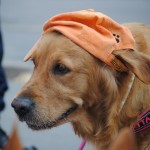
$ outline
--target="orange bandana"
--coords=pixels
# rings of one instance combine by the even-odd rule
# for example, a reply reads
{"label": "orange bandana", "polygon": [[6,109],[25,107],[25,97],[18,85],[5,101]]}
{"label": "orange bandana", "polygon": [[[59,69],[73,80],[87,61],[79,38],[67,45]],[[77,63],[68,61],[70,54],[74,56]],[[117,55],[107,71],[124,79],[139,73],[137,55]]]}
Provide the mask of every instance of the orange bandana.
{"label": "orange bandana", "polygon": [[[118,71],[127,71],[127,68],[111,53],[116,50],[129,48],[134,50],[135,42],[131,33],[128,29],[121,25],[116,22],[107,16],[101,13],[93,11],[94,10],[81,10],[83,11],[78,11],[60,14],[55,16],[51,18],[45,23],[44,28],[43,27],[44,32],[49,31],[57,31],[63,34],[70,39],[75,43],[84,49],[88,51],[88,52]],[[31,51],[25,58],[25,60],[29,59],[30,56],[33,50],[31,50]]]}

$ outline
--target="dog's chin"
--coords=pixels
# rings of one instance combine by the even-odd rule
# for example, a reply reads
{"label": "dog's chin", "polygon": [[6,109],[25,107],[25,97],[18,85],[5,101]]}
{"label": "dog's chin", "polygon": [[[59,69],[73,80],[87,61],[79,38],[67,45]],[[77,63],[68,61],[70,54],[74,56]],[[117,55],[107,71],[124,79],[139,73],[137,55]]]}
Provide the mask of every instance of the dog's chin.
{"label": "dog's chin", "polygon": [[51,120],[44,121],[40,121],[40,119],[34,119],[34,117],[31,121],[29,118],[26,120],[20,119],[20,121],[25,121],[29,128],[31,128],[33,130],[39,130],[50,129],[50,128],[58,126],[65,123],[69,122],[70,119],[67,118],[76,111],[78,107],[78,105],[74,104],[76,105],[74,105],[67,110],[65,111],[67,112],[65,112],[57,118],[56,117],[55,121],[49,121]]}
{"label": "dog's chin", "polygon": [[44,123],[39,122],[35,123],[26,121],[26,123],[30,129],[31,128],[33,130],[40,130],[49,129],[53,127],[55,127],[59,125],[59,123],[53,122],[45,122],[47,123],[43,122]]}

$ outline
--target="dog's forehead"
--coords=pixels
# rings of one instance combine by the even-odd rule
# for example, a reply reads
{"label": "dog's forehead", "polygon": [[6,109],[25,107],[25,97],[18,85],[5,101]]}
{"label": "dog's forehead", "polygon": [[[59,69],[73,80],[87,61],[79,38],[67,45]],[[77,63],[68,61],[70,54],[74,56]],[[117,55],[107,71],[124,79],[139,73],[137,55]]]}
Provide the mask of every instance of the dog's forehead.
{"label": "dog's forehead", "polygon": [[65,36],[59,33],[55,32],[48,32],[41,35],[41,36],[34,45],[25,57],[24,60],[24,61],[28,61],[29,59],[33,59],[35,55],[36,55],[40,53],[41,57],[43,53],[49,54],[56,53],[70,55],[76,55],[78,56],[82,54],[80,53],[88,53],[85,51],[80,47],[73,42],[69,39],[65,37]]}
{"label": "dog's forehead", "polygon": [[38,51],[43,50],[46,45],[51,42],[51,41],[53,37],[49,35],[51,35],[52,34],[45,33],[40,36],[40,37],[33,46],[24,58],[24,61],[28,61],[29,59],[33,59],[34,54]]}

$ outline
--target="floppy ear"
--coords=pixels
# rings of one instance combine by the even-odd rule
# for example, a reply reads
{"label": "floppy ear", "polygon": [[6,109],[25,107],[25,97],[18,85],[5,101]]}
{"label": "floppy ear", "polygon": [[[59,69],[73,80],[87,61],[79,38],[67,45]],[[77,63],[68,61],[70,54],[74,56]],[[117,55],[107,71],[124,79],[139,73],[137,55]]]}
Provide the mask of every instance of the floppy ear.
{"label": "floppy ear", "polygon": [[119,60],[125,64],[127,68],[131,71],[142,81],[147,84],[150,84],[150,57],[147,55],[140,52],[134,51],[136,50],[128,49],[124,49],[122,50],[117,50],[112,53],[119,59]]}

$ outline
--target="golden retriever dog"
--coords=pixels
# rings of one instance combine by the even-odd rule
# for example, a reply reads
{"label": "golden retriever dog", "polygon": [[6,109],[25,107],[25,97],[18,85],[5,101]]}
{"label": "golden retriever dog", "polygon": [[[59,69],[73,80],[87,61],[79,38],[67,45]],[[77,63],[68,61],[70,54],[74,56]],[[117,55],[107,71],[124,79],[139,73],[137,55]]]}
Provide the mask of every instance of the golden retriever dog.
{"label": "golden retriever dog", "polygon": [[[137,116],[144,111],[150,108],[150,82],[150,26],[136,23],[124,24],[131,31],[136,42],[136,50],[129,49],[117,50],[112,53],[128,68],[128,72],[118,72],[93,56],[59,32],[46,32],[41,36],[40,41],[32,55],[32,60],[35,66],[31,77],[18,93],[16,97],[12,102],[12,106],[18,115],[20,121],[25,121],[30,128],[34,130],[49,129],[68,122],[71,123],[76,134],[91,143],[96,150],[107,150],[118,135],[122,128],[133,126],[137,120]],[[150,130],[147,129],[135,134],[136,140],[139,150],[150,150]]]}

